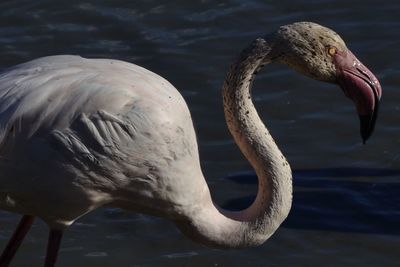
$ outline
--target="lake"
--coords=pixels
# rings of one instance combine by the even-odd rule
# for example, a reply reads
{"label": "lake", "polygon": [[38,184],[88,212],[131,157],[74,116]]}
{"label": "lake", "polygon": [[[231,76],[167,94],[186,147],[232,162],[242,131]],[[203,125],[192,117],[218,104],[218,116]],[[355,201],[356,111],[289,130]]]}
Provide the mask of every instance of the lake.
{"label": "lake", "polygon": [[[257,109],[294,170],[294,200],[291,213],[279,230],[262,247],[223,251],[203,247],[187,239],[168,221],[140,214],[129,213],[118,209],[102,209],[84,216],[66,231],[59,255],[58,266],[92,267],[163,266],[313,266],[392,267],[400,265],[400,92],[400,1],[304,1],[240,1],[236,0],[216,1],[170,1],[167,5],[162,1],[36,1],[1,1],[0,6],[0,69],[43,56],[58,54],[78,54],[85,57],[117,58],[140,65],[168,79],[183,95],[191,111],[198,136],[202,166],[216,203],[234,209],[246,207],[256,194],[256,180],[249,165],[231,138],[224,120],[221,95],[222,83],[229,66],[244,47],[254,39],[276,30],[279,26],[298,21],[313,21],[333,29],[341,35],[355,55],[376,74],[382,85],[383,93],[378,121],[372,138],[363,146],[359,133],[359,121],[352,102],[346,98],[338,86],[315,81],[298,74],[284,66],[273,64],[267,67],[258,75],[253,92]],[[48,227],[38,219],[13,262],[13,266],[43,266]],[[4,248],[21,215],[0,212],[0,248]]]}

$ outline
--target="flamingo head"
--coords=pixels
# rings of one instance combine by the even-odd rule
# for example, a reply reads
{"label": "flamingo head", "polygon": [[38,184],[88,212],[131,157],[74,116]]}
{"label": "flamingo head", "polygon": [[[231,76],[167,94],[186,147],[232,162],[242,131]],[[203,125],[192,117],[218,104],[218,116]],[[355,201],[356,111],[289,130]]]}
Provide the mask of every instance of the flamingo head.
{"label": "flamingo head", "polygon": [[354,103],[360,119],[360,132],[364,144],[373,132],[377,117],[379,102],[381,97],[382,91],[379,81],[369,69],[359,61],[351,51],[346,46],[344,42],[339,35],[332,30],[315,23],[307,22],[299,22],[280,27],[276,33],[272,35],[272,57],[279,61],[288,65],[294,69],[314,79],[338,84],[342,89],[346,96],[350,98]]}

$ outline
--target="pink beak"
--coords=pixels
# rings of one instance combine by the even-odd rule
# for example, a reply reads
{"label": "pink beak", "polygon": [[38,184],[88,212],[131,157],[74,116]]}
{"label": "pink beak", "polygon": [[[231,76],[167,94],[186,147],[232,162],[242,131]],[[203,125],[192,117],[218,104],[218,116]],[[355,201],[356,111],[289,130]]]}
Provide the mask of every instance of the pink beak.
{"label": "pink beak", "polygon": [[381,99],[382,90],[379,82],[372,72],[357,59],[351,51],[348,50],[343,52],[339,52],[333,57],[337,72],[337,81],[343,90],[346,96],[350,98],[355,103],[360,119],[360,131],[364,144],[371,135],[373,131],[377,117],[380,97]]}

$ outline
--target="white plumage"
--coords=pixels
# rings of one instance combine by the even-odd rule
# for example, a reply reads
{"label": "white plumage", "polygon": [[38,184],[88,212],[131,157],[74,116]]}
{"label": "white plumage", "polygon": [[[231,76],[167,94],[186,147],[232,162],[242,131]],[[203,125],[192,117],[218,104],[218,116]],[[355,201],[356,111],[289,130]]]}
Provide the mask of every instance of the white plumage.
{"label": "white plumage", "polygon": [[[0,76],[0,125],[1,129],[0,208],[41,217],[53,227],[61,227],[69,224],[78,217],[97,207],[115,202],[123,204],[128,193],[130,210],[146,209],[151,213],[166,216],[185,200],[177,198],[169,199],[169,193],[184,198],[190,193],[187,187],[181,192],[175,192],[183,187],[170,186],[168,173],[174,171],[173,183],[189,177],[179,177],[179,173],[185,171],[188,161],[198,161],[197,147],[188,109],[182,97],[170,83],[161,77],[141,67],[121,61],[102,59],[87,59],[76,56],[53,56],[35,60],[14,67]],[[198,186],[205,186],[204,182],[199,182]],[[163,180],[158,179],[162,171]]]}

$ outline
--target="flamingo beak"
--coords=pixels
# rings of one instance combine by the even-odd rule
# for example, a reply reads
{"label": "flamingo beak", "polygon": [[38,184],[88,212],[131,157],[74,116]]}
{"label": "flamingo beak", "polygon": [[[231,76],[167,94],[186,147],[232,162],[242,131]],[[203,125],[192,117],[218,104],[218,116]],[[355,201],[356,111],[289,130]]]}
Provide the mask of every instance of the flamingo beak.
{"label": "flamingo beak", "polygon": [[354,102],[360,118],[360,131],[363,142],[365,145],[366,140],[370,137],[374,129],[377,117],[380,98],[381,98],[382,90],[379,82],[373,73],[358,60],[351,51],[348,50],[344,52],[337,52],[333,59],[336,67],[337,75],[337,81],[347,97],[348,97]]}

